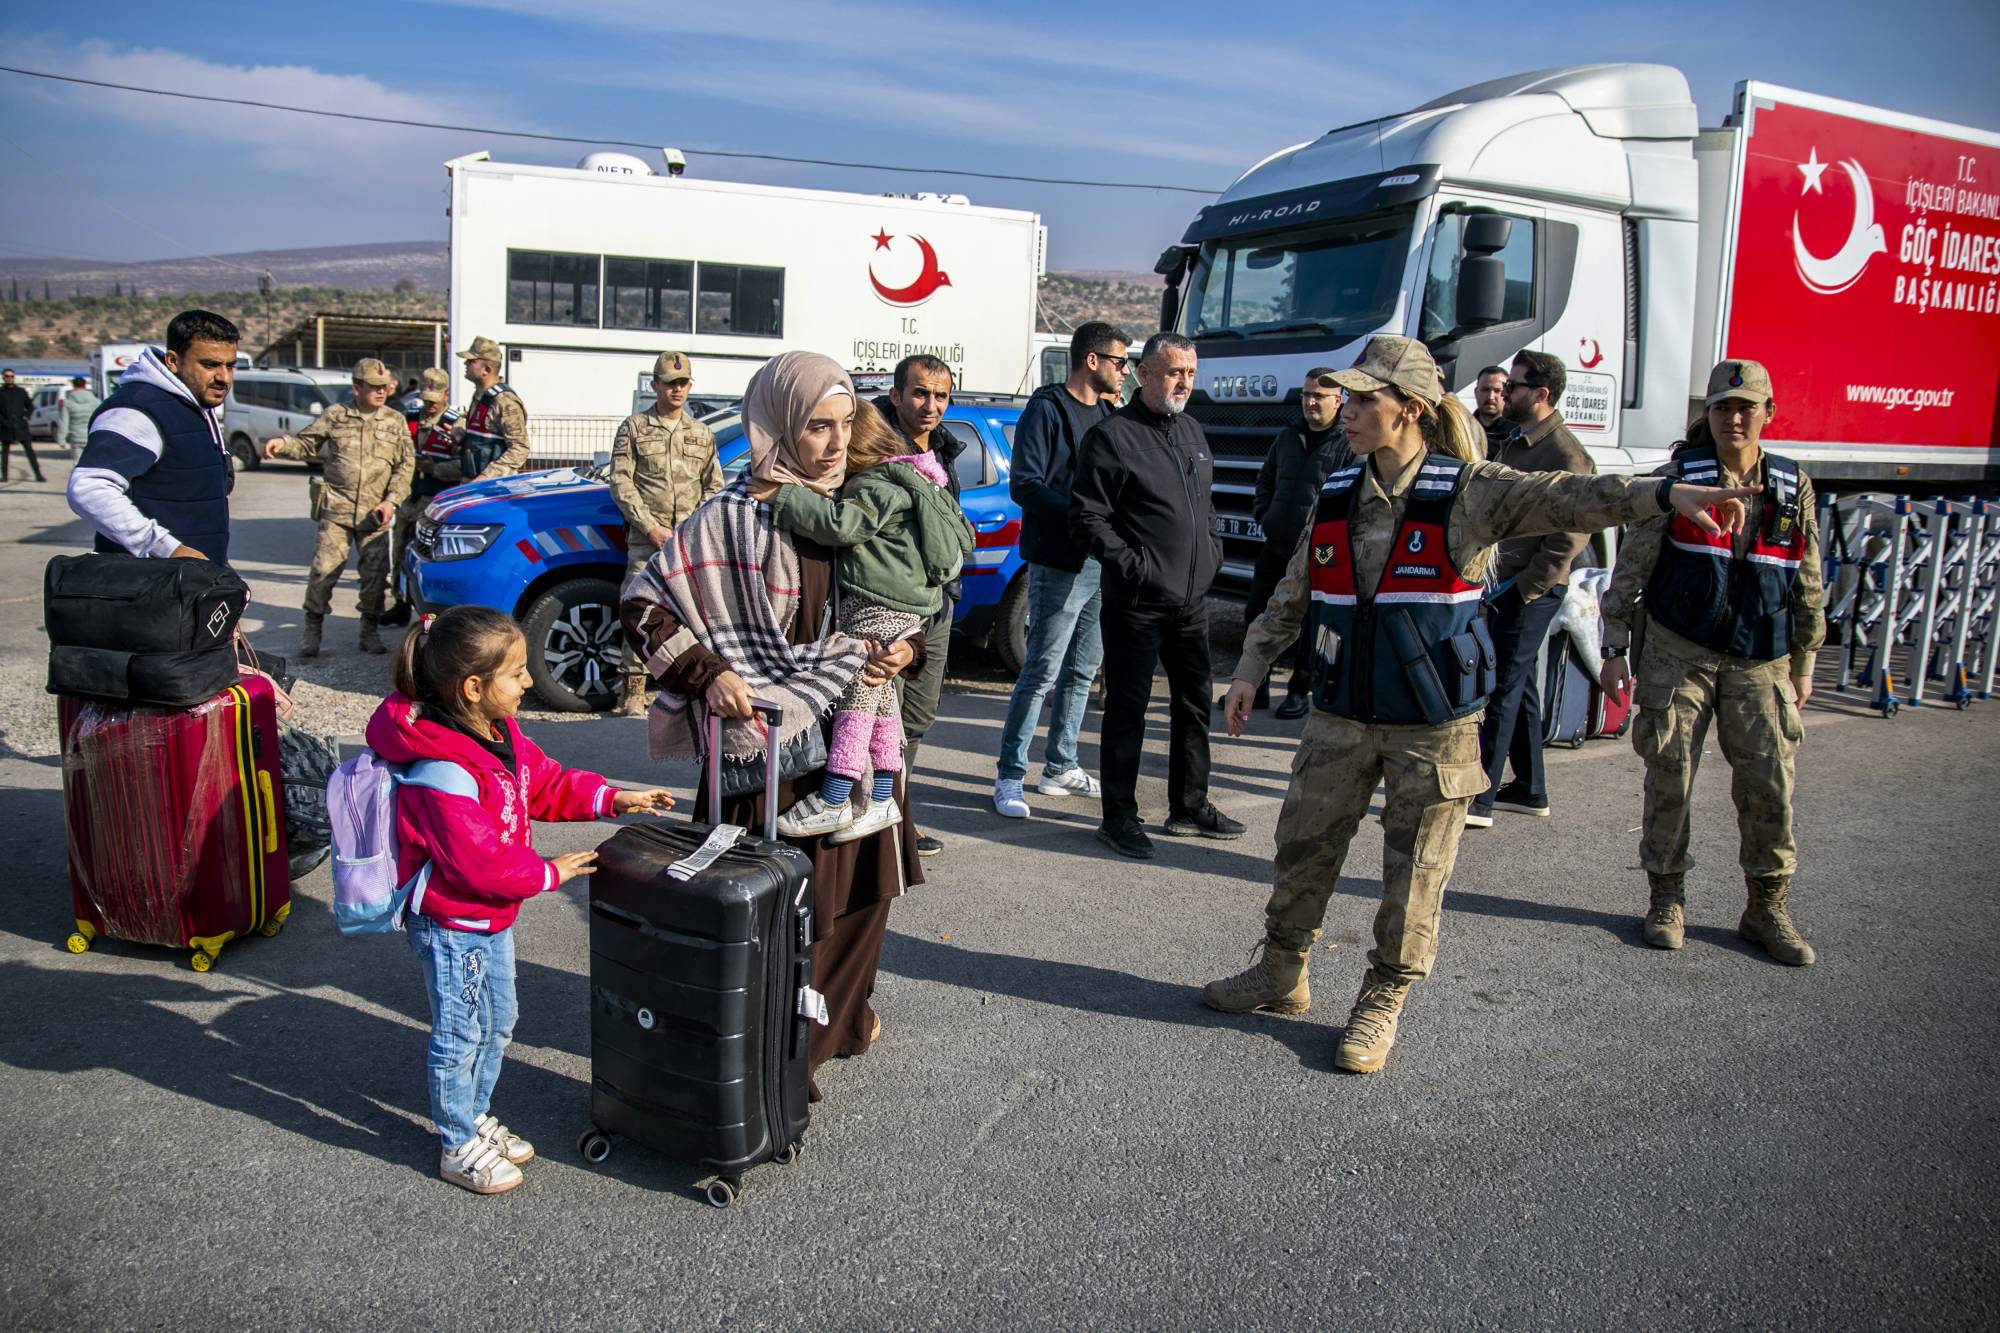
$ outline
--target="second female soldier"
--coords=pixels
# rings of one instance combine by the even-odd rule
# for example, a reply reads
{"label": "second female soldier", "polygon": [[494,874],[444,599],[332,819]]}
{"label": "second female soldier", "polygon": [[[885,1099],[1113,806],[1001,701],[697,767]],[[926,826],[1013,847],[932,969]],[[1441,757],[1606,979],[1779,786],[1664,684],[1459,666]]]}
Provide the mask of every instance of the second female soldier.
{"label": "second female soldier", "polygon": [[1442,904],[1469,801],[1485,789],[1476,728],[1495,675],[1494,650],[1481,616],[1483,581],[1500,538],[1606,527],[1676,509],[1705,531],[1717,527],[1704,508],[1750,492],[1687,485],[1676,480],[1520,472],[1474,459],[1476,425],[1442,385],[1430,352],[1414,339],[1384,336],[1371,339],[1359,364],[1333,377],[1348,394],[1339,419],[1358,462],[1331,474],[1322,488],[1309,532],[1264,613],[1250,626],[1224,707],[1229,732],[1240,736],[1257,684],[1303,628],[1314,637],[1314,699],[1278,824],[1274,879],[1260,956],[1249,970],[1207,985],[1203,1001],[1219,1011],[1300,1013],[1309,1006],[1307,964],[1346,855],[1379,780],[1385,783],[1384,889],[1367,970],[1333,1060],[1343,1070],[1374,1073],[1386,1064],[1409,989],[1433,966]]}

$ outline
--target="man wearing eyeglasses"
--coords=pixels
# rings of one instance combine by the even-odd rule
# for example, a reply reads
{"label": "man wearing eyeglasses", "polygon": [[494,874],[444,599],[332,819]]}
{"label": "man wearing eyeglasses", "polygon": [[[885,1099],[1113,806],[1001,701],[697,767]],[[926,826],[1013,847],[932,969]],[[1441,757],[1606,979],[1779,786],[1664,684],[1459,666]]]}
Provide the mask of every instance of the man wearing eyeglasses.
{"label": "man wearing eyeglasses", "polygon": [[[1563,604],[1570,570],[1587,545],[1589,533],[1563,532],[1537,537],[1511,538],[1500,542],[1489,582],[1489,625],[1497,657],[1497,680],[1480,728],[1481,757],[1489,782],[1487,792],[1473,801],[1465,817],[1468,827],[1491,827],[1495,809],[1544,818],[1550,814],[1542,756],[1543,718],[1537,667],[1540,651]],[[1564,392],[1567,374],[1559,357],[1527,349],[1516,356],[1504,388],[1503,417],[1514,427],[1488,459],[1523,472],[1595,473],[1594,465],[1555,407]],[[1511,759],[1515,780],[1502,786],[1502,775]]]}
{"label": "man wearing eyeglasses", "polygon": [[1129,336],[1108,322],[1090,321],[1076,329],[1070,343],[1070,374],[1062,385],[1043,385],[1031,396],[1017,423],[1011,457],[1010,494],[1023,511],[1019,551],[1027,567],[1028,624],[1026,646],[1004,724],[992,801],[998,815],[1026,819],[1031,811],[1024,792],[1029,752],[1044,699],[1054,695],[1038,793],[1050,797],[1101,796],[1100,783],[1078,763],[1077,744],[1092,682],[1102,661],[1100,566],[1070,534],[1067,515],[1079,444],[1086,434],[1115,410],[1129,367]]}
{"label": "man wearing eyeglasses", "polygon": [[351,552],[355,554],[360,583],[360,650],[377,655],[388,652],[378,630],[389,578],[391,522],[409,492],[414,472],[412,437],[404,413],[387,405],[396,380],[379,359],[365,357],[353,368],[353,405],[332,405],[298,435],[268,439],[261,450],[266,459],[284,458],[322,465],[322,476],[313,510],[318,530],[304,598],[304,626],[298,656],[310,658],[320,653],[323,622],[331,604],[332,592]]}

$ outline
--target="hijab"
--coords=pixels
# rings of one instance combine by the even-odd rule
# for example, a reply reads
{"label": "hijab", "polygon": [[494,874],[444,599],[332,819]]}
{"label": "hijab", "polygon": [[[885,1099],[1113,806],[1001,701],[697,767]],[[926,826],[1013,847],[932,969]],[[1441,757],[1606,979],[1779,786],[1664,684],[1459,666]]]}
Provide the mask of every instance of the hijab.
{"label": "hijab", "polygon": [[826,497],[836,494],[845,479],[847,459],[819,478],[807,479],[797,456],[796,441],[824,400],[839,393],[854,399],[852,380],[829,356],[796,350],[773,358],[756,372],[745,391],[743,412],[749,446],[753,496],[766,500],[780,483],[800,484]]}

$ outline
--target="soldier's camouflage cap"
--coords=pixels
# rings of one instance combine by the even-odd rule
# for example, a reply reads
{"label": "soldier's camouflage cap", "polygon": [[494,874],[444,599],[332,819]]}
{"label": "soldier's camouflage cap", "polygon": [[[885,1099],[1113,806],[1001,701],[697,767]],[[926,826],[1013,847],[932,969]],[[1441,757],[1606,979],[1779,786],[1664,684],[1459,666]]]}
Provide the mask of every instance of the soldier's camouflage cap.
{"label": "soldier's camouflage cap", "polygon": [[670,383],[680,380],[693,380],[691,361],[685,353],[677,352],[661,352],[657,358],[654,373],[654,377]]}
{"label": "soldier's camouflage cap", "polygon": [[1386,387],[1393,387],[1435,409],[1442,398],[1442,388],[1438,368],[1427,347],[1419,340],[1382,334],[1369,340],[1361,357],[1352,368],[1334,373],[1332,379],[1343,388],[1361,392],[1374,392]]}
{"label": "soldier's camouflage cap", "polygon": [[397,378],[389,372],[382,361],[373,357],[360,359],[355,365],[352,375],[353,381],[372,387],[396,387]]}
{"label": "soldier's camouflage cap", "polygon": [[450,389],[450,378],[442,368],[431,367],[423,371],[421,377],[421,396],[424,402],[430,404],[441,403],[448,400]]}
{"label": "soldier's camouflage cap", "polygon": [[496,365],[502,364],[504,359],[499,345],[491,339],[483,336],[475,336],[468,349],[456,354],[462,360],[480,360],[492,362]]}
{"label": "soldier's camouflage cap", "polygon": [[1752,360],[1732,359],[1719,362],[1710,373],[1707,388],[1706,405],[1711,407],[1728,399],[1760,402],[1770,402],[1774,396],[1768,370],[1760,363]]}

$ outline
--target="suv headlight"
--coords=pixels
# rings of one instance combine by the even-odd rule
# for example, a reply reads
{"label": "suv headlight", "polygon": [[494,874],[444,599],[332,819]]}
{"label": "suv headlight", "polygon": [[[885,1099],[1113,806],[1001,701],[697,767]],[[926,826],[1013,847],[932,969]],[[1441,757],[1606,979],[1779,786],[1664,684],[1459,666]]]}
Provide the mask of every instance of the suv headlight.
{"label": "suv headlight", "polygon": [[431,557],[435,561],[445,561],[472,558],[486,551],[503,529],[503,525],[447,524],[439,525]]}

